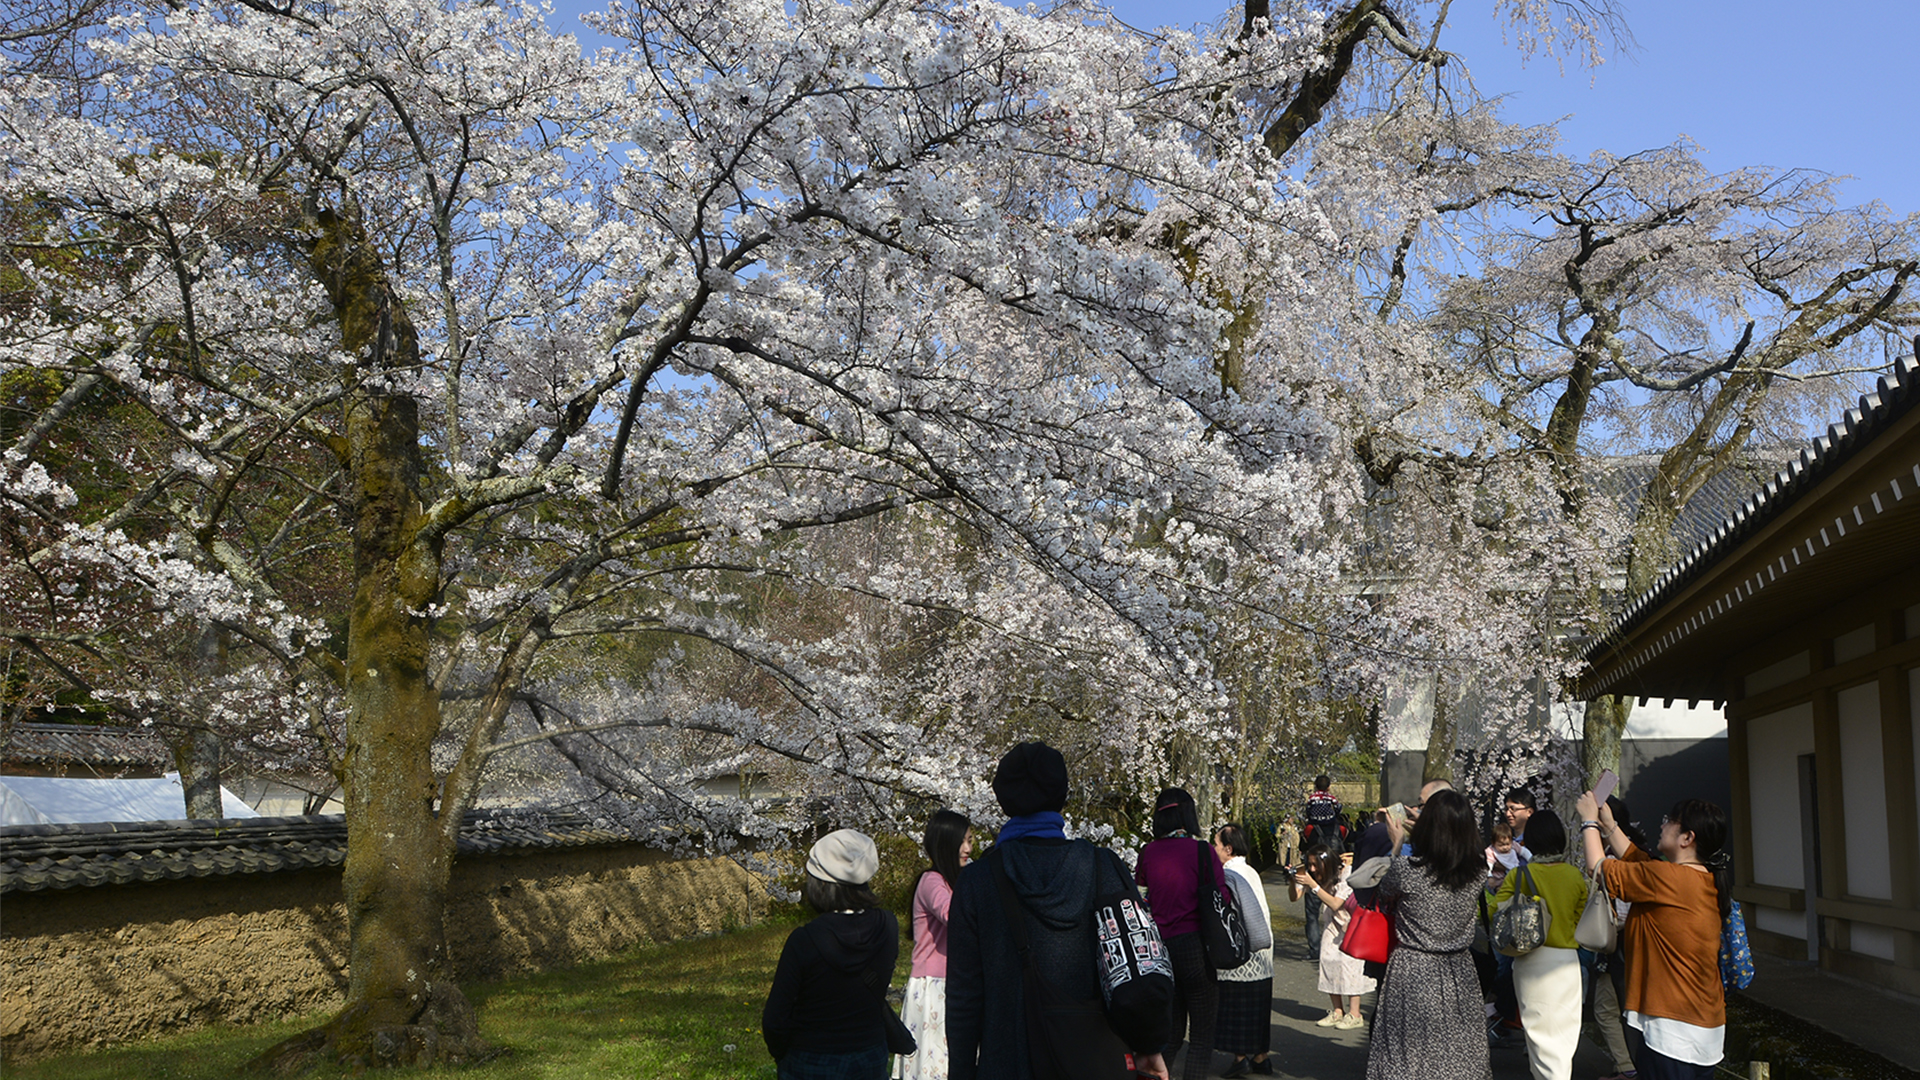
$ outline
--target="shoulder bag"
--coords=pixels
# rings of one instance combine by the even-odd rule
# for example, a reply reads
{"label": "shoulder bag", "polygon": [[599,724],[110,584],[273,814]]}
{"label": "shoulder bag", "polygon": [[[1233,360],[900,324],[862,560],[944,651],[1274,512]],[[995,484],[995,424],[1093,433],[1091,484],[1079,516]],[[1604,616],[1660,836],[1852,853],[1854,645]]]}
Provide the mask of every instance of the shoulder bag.
{"label": "shoulder bag", "polygon": [[1390,956],[1392,945],[1392,931],[1389,917],[1378,909],[1361,905],[1350,897],[1347,902],[1349,921],[1340,938],[1339,948],[1345,954],[1364,961],[1385,964]]}
{"label": "shoulder bag", "polygon": [[1198,863],[1197,918],[1209,963],[1218,971],[1230,970],[1246,963],[1252,952],[1245,920],[1230,891],[1224,892],[1215,884],[1212,870],[1217,861],[1210,844],[1195,840]]}
{"label": "shoulder bag", "polygon": [[1525,956],[1543,945],[1551,924],[1550,910],[1537,892],[1529,864],[1520,868],[1515,894],[1496,914],[1492,929],[1492,943],[1497,952],[1514,957]]}
{"label": "shoulder bag", "polygon": [[1243,875],[1229,869],[1225,872],[1227,880],[1234,894],[1236,903],[1242,914],[1247,929],[1250,953],[1255,953],[1273,946],[1271,924],[1261,918],[1262,907],[1254,890],[1260,887]]}
{"label": "shoulder bag", "polygon": [[1109,1024],[1101,999],[1075,1000],[1041,977],[1034,963],[1024,910],[1006,874],[1003,855],[998,846],[987,855],[1011,936],[1021,959],[1023,975],[1023,1004],[1029,1064],[1034,1080],[1124,1080],[1128,1077],[1127,1048]]}
{"label": "shoulder bag", "polygon": [[1170,957],[1152,917],[1141,902],[1135,885],[1116,858],[1096,851],[1096,858],[1112,872],[1112,887],[1098,887],[1092,914],[1095,953],[1108,1021],[1114,1031],[1132,1033],[1164,1031],[1174,996],[1174,977]]}
{"label": "shoulder bag", "polygon": [[1591,879],[1589,895],[1576,926],[1574,937],[1577,944],[1596,953],[1610,953],[1616,950],[1618,943],[1618,929],[1614,920],[1613,903],[1606,889],[1603,875],[1596,870]]}

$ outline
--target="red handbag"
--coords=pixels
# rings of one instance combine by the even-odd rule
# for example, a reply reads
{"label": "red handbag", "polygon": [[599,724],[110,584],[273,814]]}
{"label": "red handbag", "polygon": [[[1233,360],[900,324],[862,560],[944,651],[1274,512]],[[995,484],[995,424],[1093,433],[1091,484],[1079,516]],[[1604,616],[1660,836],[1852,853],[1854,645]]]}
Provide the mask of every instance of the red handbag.
{"label": "red handbag", "polygon": [[1351,912],[1350,919],[1340,941],[1340,948],[1343,953],[1365,961],[1385,964],[1392,948],[1392,933],[1390,920],[1385,913],[1366,907],[1355,907]]}

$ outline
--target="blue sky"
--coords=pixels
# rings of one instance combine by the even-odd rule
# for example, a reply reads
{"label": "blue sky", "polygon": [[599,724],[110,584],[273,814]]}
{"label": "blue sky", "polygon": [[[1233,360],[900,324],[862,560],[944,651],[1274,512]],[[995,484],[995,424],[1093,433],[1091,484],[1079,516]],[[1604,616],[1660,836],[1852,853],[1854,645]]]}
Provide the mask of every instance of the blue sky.
{"label": "blue sky", "polygon": [[[1443,46],[1461,56],[1483,94],[1508,96],[1503,111],[1513,122],[1540,123],[1562,118],[1565,150],[1581,157],[1601,147],[1622,154],[1667,144],[1684,134],[1703,147],[1709,166],[1723,171],[1746,165],[1811,168],[1848,177],[1841,194],[1849,204],[1879,199],[1900,215],[1920,212],[1920,115],[1914,95],[1915,43],[1920,41],[1920,0],[1858,0],[1841,8],[1796,0],[1617,0],[1638,47],[1629,55],[1612,55],[1596,70],[1569,63],[1564,73],[1552,57],[1522,58],[1516,46],[1503,41],[1492,0],[1454,0]],[[1113,9],[1130,24],[1146,27],[1212,22],[1229,9],[1214,1],[1118,0]],[[557,0],[559,25],[579,31],[572,13],[602,6],[603,0]]]}
{"label": "blue sky", "polygon": [[[1537,56],[1524,63],[1516,46],[1503,42],[1491,0],[1454,0],[1442,46],[1462,56],[1483,95],[1509,94],[1502,111],[1513,122],[1540,123],[1568,116],[1562,127],[1565,150],[1581,157],[1599,148],[1625,154],[1689,136],[1706,151],[1708,166],[1723,171],[1746,165],[1810,168],[1850,176],[1841,193],[1849,204],[1879,199],[1900,215],[1920,212],[1920,108],[1916,108],[1914,45],[1920,41],[1920,4],[1912,0],[1860,0],[1841,8],[1799,0],[1640,0],[1624,10],[1638,47],[1631,56],[1611,56],[1596,70],[1568,64],[1564,75],[1552,57]],[[1211,21],[1225,6],[1170,3],[1165,0],[1118,0],[1113,10],[1136,27]]]}

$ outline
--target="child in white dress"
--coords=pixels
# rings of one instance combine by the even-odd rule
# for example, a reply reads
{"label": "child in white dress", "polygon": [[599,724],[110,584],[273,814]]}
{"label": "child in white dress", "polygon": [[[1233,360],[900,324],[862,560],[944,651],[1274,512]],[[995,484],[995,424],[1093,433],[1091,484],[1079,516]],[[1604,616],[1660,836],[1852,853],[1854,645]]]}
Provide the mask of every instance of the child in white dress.
{"label": "child in white dress", "polygon": [[1365,976],[1364,962],[1341,951],[1339,943],[1352,916],[1346,906],[1353,893],[1346,879],[1350,871],[1351,854],[1337,858],[1318,851],[1308,857],[1306,871],[1296,876],[1297,883],[1304,889],[1310,889],[1327,909],[1320,950],[1318,988],[1329,996],[1331,1007],[1327,1015],[1317,1022],[1317,1026],[1348,1030],[1358,1029],[1365,1024],[1360,1014],[1359,996],[1376,990],[1376,980]]}

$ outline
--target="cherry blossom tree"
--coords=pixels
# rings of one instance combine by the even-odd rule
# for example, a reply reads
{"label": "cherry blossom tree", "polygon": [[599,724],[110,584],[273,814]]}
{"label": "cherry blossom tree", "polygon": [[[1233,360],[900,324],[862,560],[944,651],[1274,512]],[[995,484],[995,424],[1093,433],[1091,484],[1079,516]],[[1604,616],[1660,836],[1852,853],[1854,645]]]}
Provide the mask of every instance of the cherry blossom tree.
{"label": "cherry blossom tree", "polygon": [[[871,792],[978,795],[976,725],[930,733],[901,719],[869,639],[848,626],[788,637],[740,605],[755,580],[952,613],[993,639],[1090,657],[1089,683],[1120,677],[1193,725],[1218,696],[1204,653],[1223,566],[1258,563],[1252,606],[1338,577],[1339,542],[1327,525],[1325,433],[1297,393],[1221,392],[1216,366],[1223,316],[1164,251],[1130,240],[1179,224],[1194,259],[1272,258],[1285,237],[1313,232],[1313,200],[1277,190],[1274,165],[1218,93],[1232,71],[1303,64],[1302,30],[1228,57],[1184,40],[1164,52],[1092,12],[894,4],[669,3],[611,10],[599,26],[624,47],[586,56],[531,9],[359,0],[346,3],[54,7],[15,35],[0,108],[9,273],[3,363],[53,379],[59,391],[14,429],[4,466],[11,581],[38,589],[8,634],[58,666],[62,648],[107,658],[134,636],[190,642],[244,688],[250,713],[320,746],[346,793],[350,987],[339,1017],[271,1059],[464,1060],[484,1051],[447,959],[442,914],[457,830],[496,758],[624,727],[695,736]],[[735,657],[786,699],[778,710],[687,700],[640,679],[552,693],[609,636],[695,645]],[[966,576],[910,560],[851,574],[804,538],[881,516],[919,518],[976,536],[981,562]],[[139,413],[152,438],[120,456],[113,490],[87,493],[45,467],[50,441],[106,394]],[[684,775],[598,776],[651,792],[659,824],[685,814]],[[166,691],[100,679],[98,694],[138,704]],[[1111,723],[1088,738],[1125,754],[1139,724]],[[307,584],[338,569],[339,591]]]}
{"label": "cherry blossom tree", "polygon": [[[1795,443],[1904,349],[1920,252],[1915,219],[1897,220],[1881,206],[1844,207],[1836,181],[1818,172],[1749,168],[1713,174],[1690,143],[1576,162],[1556,151],[1552,129],[1506,126],[1490,107],[1453,108],[1437,93],[1385,116],[1359,116],[1322,130],[1316,174],[1325,186],[1371,183],[1379,196],[1357,200],[1337,228],[1355,247],[1352,307],[1373,317],[1369,330],[1341,338],[1366,359],[1352,367],[1346,424],[1357,455],[1379,490],[1419,487],[1423,505],[1469,490],[1482,537],[1444,554],[1472,576],[1498,580],[1506,553],[1581,550],[1589,560],[1580,574],[1548,573],[1546,591],[1529,590],[1543,637],[1562,641],[1561,657],[1540,670],[1549,688],[1573,672],[1564,649],[1596,630],[1610,606],[1641,591],[1680,554],[1679,517],[1706,484],[1760,447]],[[1616,767],[1628,703],[1609,698],[1588,707],[1584,734],[1585,772]],[[1622,503],[1616,461],[1623,454],[1652,459],[1644,490]],[[1490,510],[1531,507],[1533,538],[1510,545],[1509,530],[1524,517]],[[1453,733],[1437,722],[1429,759],[1448,757]],[[1445,548],[1387,547],[1401,557],[1438,558]]]}
{"label": "cherry blossom tree", "polygon": [[[0,228],[7,252],[0,376],[48,383],[8,424],[0,488],[8,539],[9,639],[105,700],[149,708],[171,693],[116,657],[190,655],[185,678],[263,750],[317,755],[345,791],[350,983],[338,1018],[270,1053],[270,1062],[464,1060],[486,1052],[447,957],[442,914],[460,820],[504,770],[544,778],[557,758],[650,837],[770,837],[782,827],[759,800],[702,794],[713,779],[778,767],[785,793],[840,820],[886,820],[917,798],[984,807],[986,762],[1025,723],[1051,718],[1083,761],[1137,784],[1211,761],[1244,701],[1275,689],[1347,696],[1393,671],[1473,664],[1538,669],[1539,597],[1593,565],[1556,518],[1510,513],[1502,544],[1480,542],[1475,489],[1435,484],[1412,533],[1367,530],[1363,481],[1389,440],[1441,429],[1438,407],[1395,410],[1409,349],[1441,371],[1433,335],[1354,315],[1364,290],[1354,253],[1438,190],[1421,172],[1366,170],[1335,133],[1447,65],[1432,32],[1448,8],[1252,9],[1220,35],[1139,34],[1090,7],[684,0],[612,6],[594,25],[620,46],[587,54],[530,8],[424,0],[143,4],[63,0],[9,13],[0,94]],[[130,439],[94,487],[47,463],[110,398]],[[1444,587],[1403,589],[1384,614],[1353,582],[1373,558],[1415,575],[1464,557]],[[1502,7],[1528,24],[1582,7],[1516,0]],[[1267,666],[1259,650],[1309,638],[1310,660]],[[1496,472],[1531,491],[1543,473],[1521,461]],[[908,538],[864,553],[863,535]]]}
{"label": "cherry blossom tree", "polygon": [[[1445,50],[1449,5],[1415,11],[1357,5],[1329,24],[1310,77],[1241,91],[1264,145],[1286,157],[1304,184],[1339,197],[1319,201],[1327,245],[1309,275],[1318,303],[1304,309],[1281,280],[1265,280],[1259,262],[1230,273],[1209,265],[1208,292],[1231,317],[1221,368],[1223,385],[1236,388],[1285,381],[1331,422],[1345,466],[1366,477],[1340,523],[1352,556],[1342,578],[1347,592],[1368,597],[1380,622],[1364,648],[1331,648],[1317,680],[1359,671],[1373,701],[1390,688],[1438,686],[1437,706],[1471,700],[1485,742],[1516,749],[1484,775],[1456,778],[1484,789],[1500,785],[1509,769],[1535,767],[1557,744],[1541,721],[1542,688],[1554,688],[1578,669],[1568,642],[1598,617],[1597,591],[1618,558],[1618,531],[1604,506],[1579,522],[1548,509],[1558,501],[1552,473],[1485,404],[1485,377],[1453,353],[1433,317],[1433,291],[1457,269],[1459,231],[1480,222],[1518,174],[1555,166],[1551,129],[1514,130],[1463,80],[1461,59]],[[1611,41],[1629,40],[1613,9],[1603,5],[1553,4],[1507,6],[1523,48],[1571,46],[1590,61]],[[1436,722],[1429,768],[1443,776],[1455,767],[1453,726]],[[1317,366],[1322,378],[1303,385],[1292,373]],[[1338,631],[1319,640],[1340,644]]]}

